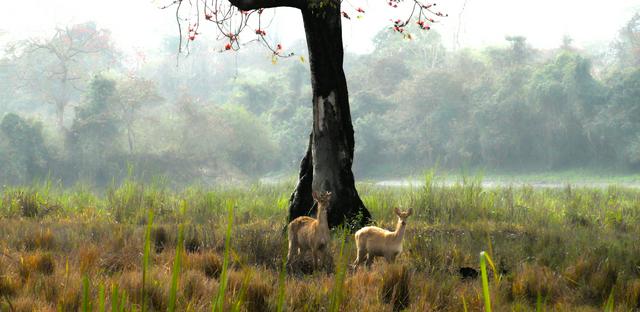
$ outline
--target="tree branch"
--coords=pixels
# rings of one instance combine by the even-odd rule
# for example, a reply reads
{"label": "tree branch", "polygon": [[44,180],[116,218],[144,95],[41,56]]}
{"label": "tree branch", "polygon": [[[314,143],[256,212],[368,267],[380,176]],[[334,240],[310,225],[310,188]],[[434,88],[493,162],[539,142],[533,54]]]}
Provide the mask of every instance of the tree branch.
{"label": "tree branch", "polygon": [[282,7],[291,7],[295,8],[302,9],[306,1],[298,0],[229,0],[229,2],[240,10],[246,11],[253,10],[269,8]]}

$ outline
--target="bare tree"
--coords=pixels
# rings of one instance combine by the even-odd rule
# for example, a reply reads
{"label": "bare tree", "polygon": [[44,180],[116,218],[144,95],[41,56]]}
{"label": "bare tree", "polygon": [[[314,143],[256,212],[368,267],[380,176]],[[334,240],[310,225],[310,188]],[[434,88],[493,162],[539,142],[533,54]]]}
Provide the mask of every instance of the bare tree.
{"label": "bare tree", "polygon": [[104,30],[98,30],[93,22],[89,22],[68,27],[56,29],[54,35],[48,39],[34,38],[23,40],[13,45],[11,50],[13,57],[19,68],[17,72],[19,84],[19,88],[27,89],[31,93],[37,95],[38,99],[54,105],[56,114],[56,121],[60,129],[64,129],[64,113],[69,103],[80,96],[92,74],[116,65],[117,61],[116,53],[111,41],[110,31]]}

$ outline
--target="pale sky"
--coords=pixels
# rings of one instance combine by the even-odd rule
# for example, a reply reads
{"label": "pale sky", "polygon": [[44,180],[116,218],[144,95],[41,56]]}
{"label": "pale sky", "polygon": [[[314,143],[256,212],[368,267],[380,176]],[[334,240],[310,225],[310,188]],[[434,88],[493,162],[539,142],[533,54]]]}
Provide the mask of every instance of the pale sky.
{"label": "pale sky", "polygon": [[[437,8],[450,15],[433,28],[441,33],[448,47],[453,47],[453,38],[460,20],[460,47],[503,44],[505,35],[524,35],[535,48],[550,48],[559,46],[563,35],[571,35],[576,46],[586,46],[593,43],[609,42],[616,36],[618,31],[640,7],[640,0],[617,0],[603,1],[581,0],[444,0],[438,3]],[[0,45],[12,40],[34,36],[50,36],[54,27],[95,20],[99,27],[110,29],[119,48],[128,53],[138,51],[153,52],[166,36],[177,36],[173,9],[165,10],[157,9],[165,2],[145,0],[38,0],[34,1],[16,0],[2,0],[0,15]],[[380,28],[389,26],[389,19],[404,16],[401,12],[389,8],[383,0],[346,0],[342,7],[349,10],[350,6],[364,8],[366,13],[363,19],[343,20],[345,46],[352,52],[366,52],[371,48],[370,39]],[[274,23],[268,31],[272,40],[287,44],[304,37],[302,20],[298,12],[291,9],[276,9]],[[215,40],[215,33],[205,31],[200,40]]]}

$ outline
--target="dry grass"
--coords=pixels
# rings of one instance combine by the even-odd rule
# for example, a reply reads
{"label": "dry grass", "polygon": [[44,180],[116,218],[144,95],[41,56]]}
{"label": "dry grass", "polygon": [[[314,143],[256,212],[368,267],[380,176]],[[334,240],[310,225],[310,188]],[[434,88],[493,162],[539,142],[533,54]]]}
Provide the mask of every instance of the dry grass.
{"label": "dry grass", "polygon": [[160,253],[163,252],[168,243],[169,238],[166,229],[163,227],[157,227],[153,230],[152,234],[154,247],[156,253]]}
{"label": "dry grass", "polygon": [[[478,268],[478,253],[489,248],[501,274],[500,280],[490,277],[491,300],[495,311],[534,311],[537,304],[550,311],[600,311],[612,292],[616,311],[640,310],[640,247],[637,243],[640,231],[640,191],[613,188],[605,190],[554,190],[510,189],[482,190],[475,186],[455,186],[407,191],[363,187],[361,193],[380,226],[391,228],[395,220],[387,209],[394,205],[416,208],[416,220],[407,227],[403,253],[392,266],[377,260],[370,269],[347,270],[339,311],[463,311],[465,303],[468,311],[482,311],[483,305],[479,279],[461,279],[460,267]],[[0,260],[0,311],[78,311],[82,300],[82,276],[86,275],[91,282],[90,301],[96,304],[99,285],[105,285],[107,311],[113,306],[111,292],[116,287],[127,311],[141,309],[143,301],[141,287],[145,215],[136,205],[154,204],[153,196],[162,198],[162,207],[152,207],[157,212],[151,237],[154,252],[150,255],[146,301],[149,311],[165,311],[168,305],[178,223],[185,222],[185,246],[177,296],[177,310],[208,311],[220,284],[226,223],[223,204],[228,199],[237,200],[238,212],[233,225],[230,255],[229,283],[226,289],[224,307],[229,310],[236,306],[242,311],[274,311],[278,305],[278,281],[287,245],[283,230],[286,210],[281,207],[287,189],[267,186],[245,189],[220,189],[203,195],[202,191],[152,193],[148,189],[130,185],[110,192],[104,200],[93,196],[91,206],[64,192],[47,199],[35,190],[25,194],[9,190],[4,195],[0,218]],[[286,274],[284,286],[284,310],[289,311],[318,311],[328,309],[339,266],[311,272],[303,257],[299,268]],[[338,266],[339,235],[336,231],[330,245],[332,260]],[[355,248],[350,236],[346,241],[344,253],[351,263],[355,257]],[[184,199],[192,209],[182,216],[178,213],[179,202]],[[63,204],[54,214],[43,213],[50,202]],[[131,192],[145,191],[143,198]],[[609,216],[613,210],[623,218]]]}
{"label": "dry grass", "polygon": [[381,295],[383,302],[389,304],[393,307],[393,311],[399,311],[407,308],[411,302],[411,274],[408,268],[402,265],[391,265],[384,272],[382,280]]}
{"label": "dry grass", "polygon": [[21,277],[26,280],[33,274],[36,273],[46,275],[52,275],[55,270],[55,261],[51,253],[37,252],[32,254],[26,255],[21,259],[19,272]]}

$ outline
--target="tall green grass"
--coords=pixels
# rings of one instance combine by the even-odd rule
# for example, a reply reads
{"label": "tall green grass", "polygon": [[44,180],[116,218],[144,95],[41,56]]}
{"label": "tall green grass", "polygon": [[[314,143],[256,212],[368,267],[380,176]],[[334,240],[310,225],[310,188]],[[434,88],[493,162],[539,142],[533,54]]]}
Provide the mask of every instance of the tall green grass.
{"label": "tall green grass", "polygon": [[[176,248],[176,252],[173,266],[170,293],[168,311],[170,312],[174,312],[176,307],[177,294],[178,288],[179,277],[181,268],[182,255],[184,247],[184,222],[180,222],[178,229],[178,236]],[[187,206],[186,201],[183,201],[181,205],[180,213],[183,217],[186,212]]]}
{"label": "tall green grass", "polygon": [[220,277],[220,281],[218,291],[213,301],[212,308],[213,312],[219,311],[220,312],[224,311],[224,301],[226,288],[228,281],[228,268],[230,259],[231,239],[232,227],[234,215],[235,201],[227,201],[226,205],[228,214],[227,225],[225,235],[225,245],[222,270]]}
{"label": "tall green grass", "polygon": [[111,312],[117,312],[121,311],[120,308],[120,296],[119,292],[118,285],[114,283],[112,286],[111,294],[110,298],[111,306]]}
{"label": "tall green grass", "polygon": [[152,232],[154,214],[152,209],[149,209],[147,221],[147,225],[145,233],[145,238],[143,255],[142,278],[142,312],[146,312],[147,302],[146,286],[147,282],[147,275],[149,263],[149,259],[151,246],[151,230]]}
{"label": "tall green grass", "polygon": [[286,255],[288,250],[284,247],[282,255],[281,266],[278,278],[278,293],[276,309],[277,312],[283,312],[284,308],[286,289],[286,285],[287,263],[287,259]]}
{"label": "tall green grass", "polygon": [[105,312],[106,307],[105,300],[105,285],[102,283],[101,283],[99,288],[98,299],[98,311],[101,312]]}
{"label": "tall green grass", "polygon": [[347,260],[344,254],[345,245],[347,234],[347,229],[342,229],[340,237],[340,247],[338,257],[338,263],[336,266],[336,270],[334,278],[334,283],[330,297],[329,310],[331,312],[335,312],[340,311],[340,306],[343,299],[343,295],[344,281],[346,276],[347,266]]}
{"label": "tall green grass", "polygon": [[252,277],[252,273],[251,270],[246,270],[244,275],[243,280],[239,294],[233,305],[231,312],[237,312],[241,311],[242,304],[244,303],[246,291]]}
{"label": "tall green grass", "polygon": [[606,312],[613,312],[614,310],[614,291],[612,290],[604,306],[603,310]]}
{"label": "tall green grass", "polygon": [[490,293],[489,289],[487,271],[486,264],[488,257],[484,251],[480,253],[480,264],[481,272],[482,286],[482,290],[484,301],[484,307],[486,312],[492,312]]}
{"label": "tall green grass", "polygon": [[92,310],[91,306],[90,297],[90,290],[89,279],[87,275],[84,275],[82,282],[82,310],[83,312],[87,312]]}

